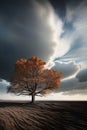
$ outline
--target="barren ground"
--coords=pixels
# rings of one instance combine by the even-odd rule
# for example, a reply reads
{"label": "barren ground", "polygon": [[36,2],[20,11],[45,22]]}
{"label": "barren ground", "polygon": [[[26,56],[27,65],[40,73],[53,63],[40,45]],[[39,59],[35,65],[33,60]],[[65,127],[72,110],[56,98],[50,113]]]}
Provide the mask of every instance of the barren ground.
{"label": "barren ground", "polygon": [[38,101],[34,103],[36,104],[25,103],[21,102],[22,103],[15,103],[17,102],[12,103],[8,102],[4,102],[0,103],[0,130],[87,130],[87,102],[66,102],[48,101]]}

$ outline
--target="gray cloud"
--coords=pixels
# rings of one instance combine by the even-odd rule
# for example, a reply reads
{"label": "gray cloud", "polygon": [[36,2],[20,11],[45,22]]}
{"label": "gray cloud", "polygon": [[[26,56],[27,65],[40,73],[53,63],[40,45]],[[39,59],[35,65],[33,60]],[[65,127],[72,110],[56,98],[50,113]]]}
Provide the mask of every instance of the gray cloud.
{"label": "gray cloud", "polygon": [[83,82],[87,81],[87,69],[84,69],[82,70],[78,73],[76,77],[78,78],[79,82]]}
{"label": "gray cloud", "polygon": [[15,2],[8,1],[2,2],[2,7],[0,10],[0,64],[1,62],[0,71],[0,77],[5,78],[10,78],[12,74],[14,63],[15,63],[17,59],[22,58],[20,57],[28,58],[33,55],[37,56],[41,58],[46,61],[48,61],[50,57],[54,52],[54,48],[55,44],[53,40],[53,29],[51,25],[50,27],[49,21],[51,13],[53,13],[53,9],[51,5],[46,1],[42,2],[34,1],[26,1],[28,0],[22,1],[19,0],[19,2],[15,1]]}
{"label": "gray cloud", "polygon": [[67,78],[76,74],[79,70],[79,65],[77,65],[72,62],[69,63],[59,62],[58,61],[54,63],[56,64],[53,66],[53,70],[54,69],[58,71],[63,72],[63,78]]}
{"label": "gray cloud", "polygon": [[70,91],[74,89],[76,89],[76,87],[78,83],[78,79],[74,78],[70,78],[72,79],[64,80],[62,81],[60,89],[59,88],[57,92],[64,92],[64,93],[68,91]]}
{"label": "gray cloud", "polygon": [[77,95],[82,95],[80,96],[85,95],[87,94],[87,82],[79,82],[78,79],[74,78],[70,78],[72,79],[64,80],[62,81],[60,89],[59,88],[56,92],[60,93],[61,91],[63,95],[74,95],[72,96]]}
{"label": "gray cloud", "polygon": [[71,91],[69,88],[67,92],[67,90],[62,94],[67,95],[73,95],[73,96],[77,94],[82,96],[87,95],[87,82],[79,82],[81,83],[78,82],[74,88],[75,89],[71,89]]}

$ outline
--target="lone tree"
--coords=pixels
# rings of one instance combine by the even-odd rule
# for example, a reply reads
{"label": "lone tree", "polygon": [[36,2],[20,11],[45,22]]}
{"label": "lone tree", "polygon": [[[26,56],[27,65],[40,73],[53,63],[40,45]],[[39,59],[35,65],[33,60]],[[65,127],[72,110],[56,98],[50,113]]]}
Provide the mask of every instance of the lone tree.
{"label": "lone tree", "polygon": [[35,99],[35,96],[42,96],[49,93],[53,92],[54,90],[59,88],[60,86],[60,82],[62,74],[52,69],[46,69],[44,66],[46,63],[41,60],[40,58],[34,56],[28,59],[22,59],[18,60],[15,64],[15,67],[13,77],[11,83],[10,87],[9,85],[8,88],[8,92],[10,92],[14,93],[18,95],[30,95],[32,96],[32,100],[31,102],[33,103]]}

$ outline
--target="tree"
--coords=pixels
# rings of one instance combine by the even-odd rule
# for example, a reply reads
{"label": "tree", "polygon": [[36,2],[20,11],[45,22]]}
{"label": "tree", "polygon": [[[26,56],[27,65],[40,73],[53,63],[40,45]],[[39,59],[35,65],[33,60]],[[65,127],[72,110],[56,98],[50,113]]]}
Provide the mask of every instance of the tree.
{"label": "tree", "polygon": [[35,96],[42,96],[49,93],[53,92],[54,90],[59,88],[60,86],[60,82],[62,74],[52,69],[47,69],[44,67],[46,63],[41,60],[40,58],[34,56],[28,59],[22,59],[18,60],[15,64],[15,67],[13,77],[11,81],[11,84],[12,85],[8,86],[8,92],[10,92],[14,93],[18,95],[30,95],[32,96],[32,100],[31,102],[33,103],[35,99]]}

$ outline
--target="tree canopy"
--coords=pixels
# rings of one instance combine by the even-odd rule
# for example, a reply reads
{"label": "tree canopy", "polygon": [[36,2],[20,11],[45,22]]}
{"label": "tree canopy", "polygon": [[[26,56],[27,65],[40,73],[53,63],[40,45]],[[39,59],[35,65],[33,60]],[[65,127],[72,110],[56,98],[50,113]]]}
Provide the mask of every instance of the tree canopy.
{"label": "tree canopy", "polygon": [[62,75],[62,73],[60,73],[52,69],[47,69],[44,67],[46,63],[39,58],[34,56],[30,57],[32,58],[26,59],[19,59],[15,64],[14,73],[11,81],[11,85],[8,88],[8,92],[10,92],[14,93],[18,95],[31,95],[32,97],[32,102],[34,102],[34,97],[37,95],[42,95],[42,96],[52,92],[59,88],[60,87],[60,83]]}

